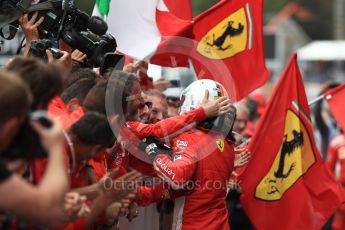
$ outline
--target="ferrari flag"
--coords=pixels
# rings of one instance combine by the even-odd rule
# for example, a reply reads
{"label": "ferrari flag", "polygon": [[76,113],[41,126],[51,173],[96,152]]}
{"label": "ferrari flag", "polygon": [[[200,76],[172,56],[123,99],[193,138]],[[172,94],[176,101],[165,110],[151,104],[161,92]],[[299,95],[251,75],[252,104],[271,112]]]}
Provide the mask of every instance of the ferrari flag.
{"label": "ferrari flag", "polygon": [[344,200],[340,187],[317,150],[313,136],[312,126],[310,118],[310,112],[301,76],[297,62],[297,55],[294,54],[280,79],[268,104],[265,112],[260,120],[250,144],[249,148],[253,155],[240,179],[243,192],[241,199],[242,205],[256,228],[260,230],[273,230],[277,229],[288,230],[321,229],[331,215]]}
{"label": "ferrari flag", "polygon": [[244,97],[267,81],[269,76],[269,71],[266,69],[263,44],[263,0],[239,0],[233,1],[223,0],[194,19],[193,35],[197,43],[196,48],[191,55],[194,67],[199,79],[213,79],[223,84],[231,95],[229,97],[237,101]]}
{"label": "ferrari flag", "polygon": [[345,131],[345,115],[344,117],[345,112],[345,108],[344,104],[345,98],[345,84],[343,84],[325,93],[324,96],[332,112],[332,113],[342,130]]}

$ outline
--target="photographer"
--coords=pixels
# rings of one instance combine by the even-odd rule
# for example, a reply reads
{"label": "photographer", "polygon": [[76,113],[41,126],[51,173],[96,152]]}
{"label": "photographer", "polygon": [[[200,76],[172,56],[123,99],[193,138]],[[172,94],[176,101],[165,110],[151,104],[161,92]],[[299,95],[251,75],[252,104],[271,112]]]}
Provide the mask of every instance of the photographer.
{"label": "photographer", "polygon": [[29,18],[28,14],[26,14],[22,15],[19,19],[19,23],[24,33],[26,42],[25,47],[23,52],[23,56],[28,56],[29,54],[30,46],[32,41],[37,40],[41,39],[40,38],[37,27],[43,22],[44,18],[45,17],[42,17],[38,18],[38,12],[35,12],[29,20]]}
{"label": "photographer", "polygon": [[0,193],[4,195],[0,197],[0,203],[1,209],[37,225],[48,226],[52,226],[57,224],[65,218],[63,210],[64,197],[68,187],[67,176],[64,170],[64,161],[62,153],[63,149],[63,136],[58,124],[54,122],[49,130],[36,121],[30,123],[41,137],[41,141],[48,154],[48,162],[47,169],[41,182],[38,187],[34,187],[25,181],[20,177],[8,171],[4,164],[4,155],[10,145],[14,140],[25,118],[30,106],[31,96],[29,89],[21,79],[17,76],[7,72],[0,72],[0,130],[0,153],[1,157],[0,162]]}
{"label": "photographer", "polygon": [[[30,19],[28,14],[25,14],[20,17],[18,21],[24,33],[26,42],[23,54],[24,57],[30,56],[34,55],[30,52],[32,47],[32,43],[40,41],[40,36],[38,28],[44,20],[43,15],[38,18],[39,12],[35,12]],[[56,59],[53,56],[52,52],[49,50],[43,51],[46,52],[42,55],[46,56],[47,61],[56,65],[59,69],[62,75],[66,78],[70,71],[72,67],[72,61],[70,53],[71,48],[62,41],[59,41],[60,47],[60,57]]]}

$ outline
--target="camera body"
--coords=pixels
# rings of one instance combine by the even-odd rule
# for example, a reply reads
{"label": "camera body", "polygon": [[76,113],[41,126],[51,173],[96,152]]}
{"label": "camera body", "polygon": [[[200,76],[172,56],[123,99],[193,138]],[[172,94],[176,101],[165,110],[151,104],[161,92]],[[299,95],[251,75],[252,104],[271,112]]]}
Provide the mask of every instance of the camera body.
{"label": "camera body", "polygon": [[[99,17],[93,16],[91,17],[86,13],[73,6],[70,6],[63,8],[63,0],[42,0],[38,3],[34,5],[29,4],[27,0],[0,0],[0,6],[8,6],[7,8],[16,9],[11,11],[11,14],[16,15],[17,20],[22,13],[29,13],[29,17],[33,15],[33,12],[39,11],[38,19],[43,16],[44,20],[38,28],[41,39],[58,39],[62,38],[72,49],[77,49],[86,54],[88,58],[87,61],[88,66],[99,67],[103,61],[103,57],[108,53],[115,53],[117,46],[115,38],[107,32],[108,28],[107,24]],[[9,23],[14,21],[9,19],[5,21]]]}
{"label": "camera body", "polygon": [[46,61],[48,60],[47,53],[46,55],[46,50],[50,50],[54,58],[55,59],[59,59],[62,55],[62,54],[59,49],[54,48],[52,47],[52,43],[47,39],[43,39],[39,40],[36,40],[31,42],[31,44],[29,52],[31,54],[34,56],[41,58]]}
{"label": "camera body", "polygon": [[44,127],[48,129],[52,127],[53,123],[49,117],[46,111],[36,111],[29,114],[24,121],[18,131],[10,146],[1,154],[1,158],[9,160],[24,159],[26,160],[38,158],[47,158],[47,153],[41,143],[41,139],[39,135],[34,128],[30,124],[31,121],[36,121],[40,123]]}

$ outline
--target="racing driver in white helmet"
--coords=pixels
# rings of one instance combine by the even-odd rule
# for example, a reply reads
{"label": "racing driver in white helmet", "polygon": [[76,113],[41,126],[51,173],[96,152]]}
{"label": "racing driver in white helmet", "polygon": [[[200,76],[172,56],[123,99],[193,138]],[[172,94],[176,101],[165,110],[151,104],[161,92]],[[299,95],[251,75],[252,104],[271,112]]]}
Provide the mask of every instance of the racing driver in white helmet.
{"label": "racing driver in white helmet", "polygon": [[[234,164],[234,149],[227,137],[229,132],[231,133],[232,125],[235,118],[236,110],[234,109],[230,112],[215,119],[204,122],[198,125],[196,129],[190,130],[180,135],[173,139],[171,144],[173,151],[172,155],[163,153],[156,143],[147,143],[145,150],[153,164],[158,176],[171,186],[169,193],[175,198],[173,229],[182,229],[186,230],[193,229],[229,229],[228,220],[228,214],[225,200],[227,188],[227,182],[231,175]],[[212,101],[222,96],[228,95],[224,87],[220,84],[212,80],[198,80],[185,89],[182,93],[181,100],[182,98],[181,114],[199,107],[202,102],[204,96],[201,92],[209,91],[208,100]]]}

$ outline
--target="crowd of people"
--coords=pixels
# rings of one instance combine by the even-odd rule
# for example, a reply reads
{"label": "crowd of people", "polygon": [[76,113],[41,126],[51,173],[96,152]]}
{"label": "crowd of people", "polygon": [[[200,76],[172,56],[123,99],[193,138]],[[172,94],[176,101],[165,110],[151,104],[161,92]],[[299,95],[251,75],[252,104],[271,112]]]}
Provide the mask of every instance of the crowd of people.
{"label": "crowd of people", "polygon": [[[0,194],[7,194],[0,197],[0,225],[2,229],[30,229],[41,228],[64,229],[119,229],[119,220],[127,218],[130,222],[139,215],[139,206],[146,207],[158,201],[160,229],[201,229],[206,226],[211,229],[254,229],[242,208],[239,199],[242,190],[236,180],[236,169],[245,165],[250,159],[251,154],[246,147],[265,108],[266,98],[261,94],[255,94],[236,104],[236,119],[233,124],[221,123],[222,128],[227,127],[227,131],[209,128],[208,124],[229,114],[231,105],[227,93],[220,90],[221,85],[213,81],[196,81],[183,92],[183,98],[164,95],[163,91],[171,85],[164,79],[153,82],[148,78],[141,62],[126,64],[122,70],[111,70],[102,75],[97,70],[84,65],[87,56],[78,50],[72,50],[63,41],[59,41],[62,56],[56,60],[50,51],[46,51],[48,61],[44,61],[32,56],[29,51],[31,42],[39,39],[37,28],[43,20],[37,13],[30,18],[24,14],[19,20],[26,38],[26,45],[21,55],[12,58],[0,73]],[[343,160],[345,141],[342,135],[331,142],[329,135],[323,146],[331,144],[330,167],[334,169],[336,160]],[[344,220],[341,210],[336,220]]]}
{"label": "crowd of people", "polygon": [[[168,82],[162,79],[152,84],[144,84],[145,79],[140,74],[140,64],[127,64],[122,71],[114,70],[100,76],[98,70],[82,65],[88,56],[77,50],[73,50],[60,40],[61,57],[55,59],[50,51],[46,50],[47,60],[41,60],[30,53],[30,42],[40,39],[37,28],[42,21],[35,13],[31,18],[24,14],[19,20],[26,37],[26,45],[22,54],[12,58],[0,73],[1,142],[0,179],[0,192],[7,195],[0,198],[1,214],[1,229],[25,229],[45,227],[56,229],[117,229],[120,216],[131,220],[138,215],[138,205],[145,206],[157,201],[168,199],[175,189],[165,186],[181,183],[191,178],[196,164],[194,160],[186,165],[181,159],[181,165],[175,166],[175,159],[184,154],[175,149],[181,144],[186,148],[187,142],[180,140],[173,144],[175,138],[195,129],[200,122],[223,115],[229,111],[230,101],[225,94],[217,99],[207,90],[201,94],[202,99],[179,116],[180,99],[176,97],[167,97],[161,92],[168,87]],[[226,159],[229,164],[225,165],[227,172],[221,177],[224,186],[233,167],[232,150],[227,152],[232,156]],[[146,185],[147,177],[164,177],[170,177],[171,181],[160,180],[154,184]],[[186,177],[184,167],[188,167],[190,176]],[[207,132],[198,132],[208,138]],[[183,130],[189,123],[191,128]],[[227,213],[223,213],[223,218],[227,219]],[[166,162],[158,165],[154,162]],[[167,164],[172,168],[167,171]]]}

